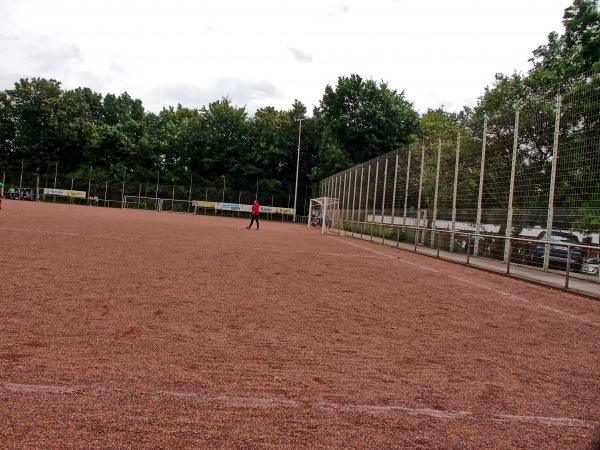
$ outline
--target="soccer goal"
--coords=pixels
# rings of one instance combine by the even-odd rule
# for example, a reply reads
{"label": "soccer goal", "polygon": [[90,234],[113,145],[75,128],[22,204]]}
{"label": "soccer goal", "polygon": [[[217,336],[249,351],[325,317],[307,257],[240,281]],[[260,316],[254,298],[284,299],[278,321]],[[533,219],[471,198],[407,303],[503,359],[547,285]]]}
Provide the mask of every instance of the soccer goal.
{"label": "soccer goal", "polygon": [[124,196],[122,206],[123,208],[134,209],[153,209],[158,211],[162,211],[162,207],[163,199],[159,198],[148,197],[132,196]]}
{"label": "soccer goal", "polygon": [[339,199],[331,197],[322,197],[310,199],[310,203],[308,221],[308,227],[320,228],[322,233],[329,231],[333,231],[339,227],[336,221],[338,221]]}

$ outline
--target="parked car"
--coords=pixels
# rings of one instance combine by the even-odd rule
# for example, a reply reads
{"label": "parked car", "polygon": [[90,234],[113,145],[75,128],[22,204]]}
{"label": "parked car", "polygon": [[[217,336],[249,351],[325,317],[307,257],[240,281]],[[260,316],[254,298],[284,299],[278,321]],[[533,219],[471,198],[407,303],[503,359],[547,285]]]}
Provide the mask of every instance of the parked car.
{"label": "parked car", "polygon": [[[555,269],[566,269],[568,257],[568,247],[565,245],[552,244],[552,242],[567,244],[580,244],[578,237],[572,233],[555,231],[551,235],[550,244],[549,267]],[[570,269],[576,272],[580,272],[583,264],[583,250],[577,247],[571,247],[571,254]],[[535,248],[535,255],[536,261],[539,265],[543,265],[545,251],[546,245],[538,242]],[[542,232],[539,237],[540,240],[546,240],[546,232]]]}
{"label": "parked car", "polygon": [[[517,263],[542,267],[543,266],[545,253],[547,245],[541,241],[546,241],[546,231],[542,231],[536,239],[516,246],[513,250],[512,260]],[[550,250],[549,261],[549,267],[553,269],[561,269],[566,270],[568,255],[568,246],[558,244],[580,244],[579,240],[577,236],[571,233],[558,231],[553,231],[551,235],[549,246]],[[571,249],[571,255],[570,270],[577,272],[582,271],[584,251],[574,245]]]}
{"label": "parked car", "polygon": [[600,276],[600,258],[592,258],[585,261],[584,262],[582,266],[582,273]]}

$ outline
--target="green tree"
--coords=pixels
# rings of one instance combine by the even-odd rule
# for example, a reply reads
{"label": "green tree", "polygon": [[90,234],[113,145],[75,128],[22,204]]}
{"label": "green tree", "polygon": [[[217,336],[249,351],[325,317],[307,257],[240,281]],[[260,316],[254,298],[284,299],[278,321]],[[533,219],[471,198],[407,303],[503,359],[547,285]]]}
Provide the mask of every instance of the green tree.
{"label": "green tree", "polygon": [[79,167],[82,171],[85,165],[90,165],[86,158],[90,151],[94,137],[94,117],[85,93],[81,90],[65,91],[60,99],[57,111],[57,126],[62,134],[62,142],[58,150],[58,159],[67,170],[76,171]]}
{"label": "green tree", "polygon": [[13,158],[13,153],[14,149],[13,145],[16,134],[17,126],[14,108],[10,97],[6,91],[0,92],[0,159],[6,163],[5,169],[11,169],[10,163]]}
{"label": "green tree", "polygon": [[387,83],[382,82],[378,83],[373,80],[364,80],[359,76],[354,74],[349,77],[340,77],[335,89],[328,85],[320,104],[320,109],[328,131],[325,146],[332,148],[332,144],[344,152],[348,160],[354,163],[359,163],[388,152],[409,143],[412,136],[418,131],[418,114],[404,97],[404,92],[400,93],[389,88]]}
{"label": "green tree", "polygon": [[561,36],[554,32],[548,35],[547,43],[533,51],[533,56],[530,60],[534,65],[529,73],[528,84],[533,91],[537,92],[560,83],[566,87],[570,86],[571,80],[575,79],[578,75],[593,68],[600,60],[600,14],[597,0],[575,0],[573,4],[566,9],[563,18],[563,24],[565,28],[565,34]]}
{"label": "green tree", "polygon": [[[445,111],[439,108],[435,110],[429,109],[420,119],[420,129],[422,136],[427,139],[425,169],[424,167],[423,200],[424,204],[433,206],[435,197],[435,189],[437,170],[438,148],[441,142],[440,173],[438,188],[438,210],[446,209],[451,210],[452,206],[455,168],[456,162],[456,145],[457,133],[460,128],[459,114]],[[439,214],[438,219],[443,216]]]}
{"label": "green tree", "polygon": [[233,106],[229,98],[224,97],[219,101],[215,101],[200,110],[200,140],[197,144],[201,152],[200,156],[203,162],[205,176],[216,183],[223,175],[238,184],[230,185],[235,188],[245,188],[252,183],[258,171],[255,164],[252,160],[251,149],[251,138],[246,109]]}
{"label": "green tree", "polygon": [[165,178],[175,184],[179,183],[185,185],[193,173],[194,164],[191,162],[197,153],[195,150],[196,131],[200,122],[200,115],[198,110],[186,108],[179,104],[177,109],[170,108],[162,110],[159,116],[161,125],[159,138],[160,145],[160,149],[158,153],[161,164],[161,171],[165,173]]}
{"label": "green tree", "polygon": [[91,133],[93,137],[90,150],[87,154],[88,162],[95,167],[111,171],[117,163],[135,172],[144,170],[144,164],[147,160],[144,156],[140,157],[138,153],[141,149],[140,144],[145,132],[145,126],[144,122],[145,114],[141,100],[133,99],[126,92],[118,96],[109,93],[103,98],[102,113],[100,120],[94,124],[94,128]]}
{"label": "green tree", "polygon": [[293,137],[293,128],[294,123],[290,115],[282,111],[278,111],[271,107],[268,107],[257,110],[252,122],[253,152],[254,161],[257,167],[265,177],[283,182],[289,172],[289,153],[295,148]]}
{"label": "green tree", "polygon": [[60,83],[54,80],[48,80],[41,78],[23,79],[14,84],[16,88],[6,91],[12,102],[15,121],[15,136],[13,140],[13,158],[18,161],[23,160],[25,169],[34,170],[38,167],[45,167],[52,162],[58,161],[62,137],[58,124],[58,107],[62,91]]}

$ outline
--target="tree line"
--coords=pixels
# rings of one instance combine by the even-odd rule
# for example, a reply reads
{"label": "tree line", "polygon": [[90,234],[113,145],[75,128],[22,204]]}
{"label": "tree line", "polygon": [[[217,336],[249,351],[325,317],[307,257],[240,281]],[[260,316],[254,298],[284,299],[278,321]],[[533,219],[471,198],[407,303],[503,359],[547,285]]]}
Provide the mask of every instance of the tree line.
{"label": "tree line", "polygon": [[[191,178],[206,185],[217,184],[225,175],[231,188],[240,189],[251,187],[259,180],[272,191],[282,190],[287,192],[289,184],[295,182],[300,121],[302,123],[299,176],[301,184],[309,184],[350,162],[375,155],[407,142],[418,127],[418,115],[402,93],[389,89],[387,85],[353,75],[340,78],[335,90],[328,86],[320,107],[313,110],[313,117],[308,119],[306,107],[298,101],[285,111],[269,107],[259,109],[251,118],[244,107],[238,107],[225,97],[199,109],[192,109],[181,106],[164,108],[158,114],[145,111],[141,100],[132,98],[128,93],[102,95],[87,88],[63,90],[59,81],[37,78],[18,80],[14,88],[0,93],[0,157],[4,171],[19,171],[21,167],[30,172],[53,173],[56,167],[72,176],[87,176],[92,167],[95,177],[122,178],[125,170],[133,180],[155,179],[158,172],[164,182],[176,185],[188,185]],[[343,153],[346,158],[334,162],[330,155],[333,151]],[[388,119],[382,123],[377,122],[376,115],[385,115]]]}
{"label": "tree line", "polygon": [[[391,88],[386,82],[363,78],[356,74],[339,77],[336,86],[326,86],[322,98],[308,118],[306,106],[297,100],[286,111],[268,107],[257,110],[252,117],[245,108],[234,105],[227,96],[200,108],[165,107],[158,113],[145,111],[142,100],[132,98],[128,93],[103,95],[85,87],[65,91],[58,80],[41,78],[21,79],[10,89],[0,92],[0,164],[2,171],[52,173],[56,168],[72,177],[88,177],[92,168],[95,178],[122,179],[124,171],[130,180],[144,181],[158,176],[166,183],[186,186],[192,176],[196,183],[217,187],[225,175],[232,189],[250,189],[259,182],[273,192],[287,193],[290,185],[295,184],[299,129],[301,123],[299,185],[316,186],[319,180],[362,162],[399,148],[423,136],[446,135],[460,129],[477,136],[481,131],[482,117],[492,111],[498,112],[511,108],[520,101],[546,95],[560,85],[565,89],[583,89],[574,82],[579,74],[597,67],[600,59],[600,16],[596,0],[576,0],[564,12],[565,35],[550,33],[547,43],[533,51],[531,70],[527,74],[497,75],[491,87],[487,87],[474,108],[464,108],[460,113],[451,113],[438,109],[419,114],[401,92]],[[588,121],[585,126],[597,126]],[[589,118],[596,112],[589,110]]]}

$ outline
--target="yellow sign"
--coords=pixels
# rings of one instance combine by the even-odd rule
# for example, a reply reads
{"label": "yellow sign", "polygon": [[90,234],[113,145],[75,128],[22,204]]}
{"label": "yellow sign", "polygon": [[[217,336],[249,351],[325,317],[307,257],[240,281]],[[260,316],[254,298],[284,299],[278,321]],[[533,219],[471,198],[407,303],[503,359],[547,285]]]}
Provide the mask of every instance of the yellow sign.
{"label": "yellow sign", "polygon": [[43,195],[49,195],[64,196],[76,198],[80,198],[84,199],[87,197],[87,193],[84,191],[70,190],[56,189],[44,188]]}
{"label": "yellow sign", "polygon": [[66,195],[70,197],[77,198],[86,198],[86,192],[84,191],[68,190],[67,192],[66,190]]}
{"label": "yellow sign", "polygon": [[294,215],[294,209],[292,208],[275,208],[275,213],[278,214]]}
{"label": "yellow sign", "polygon": [[194,201],[192,202],[193,206],[194,206],[202,208],[212,208],[214,209],[216,205],[216,202],[202,201]]}

